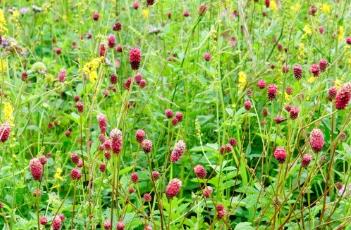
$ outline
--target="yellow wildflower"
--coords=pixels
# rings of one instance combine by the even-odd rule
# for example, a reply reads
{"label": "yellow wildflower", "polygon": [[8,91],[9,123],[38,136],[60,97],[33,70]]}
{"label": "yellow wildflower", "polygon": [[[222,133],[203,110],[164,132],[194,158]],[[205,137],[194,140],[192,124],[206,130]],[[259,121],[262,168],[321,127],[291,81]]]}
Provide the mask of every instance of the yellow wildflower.
{"label": "yellow wildflower", "polygon": [[7,32],[6,21],[3,10],[1,8],[0,10],[0,35],[2,35],[6,33]]}
{"label": "yellow wildflower", "polygon": [[306,24],[303,29],[304,33],[307,35],[311,35],[312,34],[312,30],[310,25]]}
{"label": "yellow wildflower", "polygon": [[286,101],[290,101],[292,97],[292,96],[288,94],[286,92],[284,93],[285,95],[285,99]]}
{"label": "yellow wildflower", "polygon": [[342,88],[340,87],[344,84],[343,83],[341,80],[337,79],[334,81],[334,85],[337,89]]}
{"label": "yellow wildflower", "polygon": [[97,70],[102,62],[103,61],[103,57],[98,57],[100,58],[95,58],[88,62],[84,65],[82,71],[85,76],[92,82],[95,82],[98,76],[97,75]]}
{"label": "yellow wildflower", "polygon": [[3,116],[5,121],[9,122],[9,123],[12,127],[14,124],[14,120],[13,113],[14,109],[11,103],[6,101],[3,104]]}
{"label": "yellow wildflower", "polygon": [[242,90],[244,89],[247,83],[247,76],[245,72],[241,71],[240,71],[238,75],[239,76],[238,83],[239,89]]}
{"label": "yellow wildflower", "polygon": [[326,14],[330,14],[331,10],[331,6],[330,5],[325,3],[326,4],[322,4],[321,9],[322,12]]}
{"label": "yellow wildflower", "polygon": [[298,49],[298,54],[299,58],[303,58],[305,53],[304,43],[300,43]]}
{"label": "yellow wildflower", "polygon": [[339,26],[338,33],[337,32],[338,39],[339,41],[343,40],[344,36],[344,27],[343,26]]}
{"label": "yellow wildflower", "polygon": [[271,10],[275,12],[278,11],[278,7],[275,1],[271,1],[270,4],[270,8],[273,9]]}
{"label": "yellow wildflower", "polygon": [[0,59],[0,73],[5,73],[7,71],[8,63],[7,59]]}
{"label": "yellow wildflower", "polygon": [[309,83],[313,83],[316,79],[316,77],[311,76],[311,77],[307,79],[308,84]]}
{"label": "yellow wildflower", "polygon": [[142,14],[145,19],[149,18],[149,9],[147,8],[142,10]]}
{"label": "yellow wildflower", "polygon": [[295,3],[295,4],[291,6],[291,10],[295,13],[299,12],[299,11],[301,7],[302,6],[298,3]]}
{"label": "yellow wildflower", "polygon": [[60,180],[62,181],[63,179],[62,175],[61,175],[63,171],[61,168],[56,168],[56,171],[54,177],[55,179]]}

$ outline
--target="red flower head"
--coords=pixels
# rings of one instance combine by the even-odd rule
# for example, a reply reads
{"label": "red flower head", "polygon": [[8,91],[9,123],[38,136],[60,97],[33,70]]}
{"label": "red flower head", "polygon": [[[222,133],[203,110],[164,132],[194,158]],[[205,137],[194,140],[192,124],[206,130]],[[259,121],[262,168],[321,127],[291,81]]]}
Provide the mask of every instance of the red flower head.
{"label": "red flower head", "polygon": [[307,167],[310,163],[312,159],[312,155],[308,154],[304,154],[302,158],[302,162],[301,163],[302,167]]}
{"label": "red flower head", "polygon": [[155,181],[159,178],[160,174],[158,171],[152,171],[152,179]]}
{"label": "red flower head", "polygon": [[217,217],[218,219],[222,219],[226,214],[226,211],[223,205],[222,204],[218,204],[216,205]]}
{"label": "red flower head", "polygon": [[110,220],[105,220],[104,225],[104,230],[111,230],[112,229],[112,225]]}
{"label": "red flower head", "polygon": [[208,52],[206,52],[203,56],[204,60],[208,62],[209,61],[211,60],[211,54]]}
{"label": "red flower head", "polygon": [[111,73],[110,79],[110,83],[114,85],[116,84],[118,79],[117,76],[118,75],[112,74]]}
{"label": "red flower head", "polygon": [[105,116],[106,115],[101,114],[100,113],[97,117],[98,122],[101,134],[105,134],[106,133],[107,125],[107,120]]}
{"label": "red flower head", "polygon": [[136,137],[137,142],[141,143],[144,139],[145,137],[145,131],[141,129],[138,129],[135,134],[135,139]]}
{"label": "red flower head", "polygon": [[178,111],[179,112],[176,112],[175,116],[179,123],[180,122],[183,120],[183,113]]}
{"label": "red flower head", "polygon": [[101,43],[99,46],[99,56],[102,57],[106,55],[106,49],[105,44]]}
{"label": "red flower head", "polygon": [[58,216],[56,216],[52,221],[52,229],[55,230],[60,230],[62,225],[62,221],[60,217]]}
{"label": "red flower head", "polygon": [[267,92],[269,100],[274,100],[276,98],[277,94],[277,86],[274,84],[270,84],[267,89]]}
{"label": "red flower head", "polygon": [[151,141],[147,139],[146,139],[141,142],[141,146],[145,153],[150,153],[152,150],[152,141]]}
{"label": "red flower head", "polygon": [[207,186],[203,189],[202,193],[203,191],[203,196],[206,198],[208,198],[212,195],[213,189],[212,187],[208,186]]}
{"label": "red flower head", "polygon": [[257,85],[260,89],[264,89],[266,85],[265,81],[261,79],[259,81],[258,79]]}
{"label": "red flower head", "polygon": [[61,69],[63,70],[59,70],[61,71],[59,72],[57,77],[59,82],[64,82],[66,78],[66,75],[67,73],[65,69]]}
{"label": "red flower head", "polygon": [[10,131],[11,133],[11,128],[9,124],[8,123],[4,123],[0,125],[0,141],[3,142],[7,141],[9,139]]}
{"label": "red flower head", "polygon": [[274,155],[275,159],[279,161],[279,163],[283,163],[285,161],[287,153],[286,155],[286,153],[285,149],[282,147],[277,147],[274,152]]}
{"label": "red flower head", "polygon": [[324,140],[324,136],[323,132],[319,129],[315,128],[315,130],[314,128],[310,134],[309,142],[311,147],[314,152],[318,152],[322,150],[325,142]]}
{"label": "red flower head", "polygon": [[74,180],[79,180],[81,177],[81,173],[79,169],[77,168],[75,168],[71,170],[71,179]]}
{"label": "red flower head", "polygon": [[104,173],[106,170],[106,164],[105,163],[101,163],[99,166],[99,168],[100,172]]}
{"label": "red flower head", "polygon": [[118,129],[114,128],[116,129],[111,130],[110,134],[111,142],[111,148],[114,154],[119,154],[122,148],[123,141],[122,132]]}
{"label": "red flower head", "polygon": [[265,0],[265,4],[266,8],[269,8],[270,4],[270,0]]}
{"label": "red flower head", "polygon": [[337,88],[333,86],[334,87],[329,88],[328,93],[328,98],[331,102],[334,98],[335,100],[335,98],[337,94]]}
{"label": "red flower head", "polygon": [[131,67],[133,70],[137,70],[139,67],[141,60],[141,53],[140,49],[136,48],[132,48],[129,53],[129,59]]}
{"label": "red flower head", "polygon": [[318,64],[312,64],[310,68],[310,72],[312,73],[314,77],[318,77],[320,73],[320,69]]}
{"label": "red flower head", "polygon": [[340,110],[345,109],[345,108],[348,104],[351,98],[351,83],[346,83],[348,84],[343,85],[341,89],[337,92],[335,99],[335,105],[336,109]]}
{"label": "red flower head", "polygon": [[136,11],[139,7],[139,2],[138,1],[134,1],[133,5],[132,6]]}
{"label": "red flower head", "polygon": [[175,178],[171,180],[168,184],[166,188],[166,194],[167,198],[171,199],[172,198],[176,196],[179,192],[182,186],[182,183],[179,179]]}
{"label": "red flower head", "polygon": [[41,216],[40,219],[40,224],[43,225],[47,225],[48,221],[47,217],[43,216]]}
{"label": "red flower head", "polygon": [[299,111],[300,111],[298,107],[292,106],[290,109],[289,114],[290,112],[290,118],[294,120],[295,119],[298,117],[299,113]]}
{"label": "red flower head", "polygon": [[313,16],[315,16],[315,15],[317,11],[317,7],[313,5],[311,6],[310,6],[309,10],[309,14]]}
{"label": "red flower head", "polygon": [[116,229],[119,230],[124,230],[125,226],[123,222],[124,221],[119,221],[117,224]]}
{"label": "red flower head", "polygon": [[346,39],[346,43],[349,45],[351,45],[351,37],[347,37]]}
{"label": "red flower head", "polygon": [[149,193],[145,193],[143,196],[144,202],[151,202],[152,198],[151,194]]}
{"label": "red flower head", "polygon": [[294,75],[297,80],[300,80],[302,77],[302,73],[303,71],[302,66],[297,64],[298,65],[294,65],[293,70]]}
{"label": "red flower head", "polygon": [[135,172],[134,171],[131,175],[131,180],[133,183],[137,183],[139,178],[137,173]]}
{"label": "red flower head", "polygon": [[154,4],[154,0],[147,0],[146,3],[147,1],[147,6],[150,6]]}
{"label": "red flower head", "polygon": [[234,138],[230,138],[229,140],[229,144],[233,147],[235,147],[237,144],[237,140]]}
{"label": "red flower head", "polygon": [[113,31],[120,31],[122,28],[122,24],[120,22],[116,22],[113,26],[112,30],[113,28]]}
{"label": "red flower head", "polygon": [[177,162],[184,153],[186,149],[186,145],[183,140],[179,140],[181,141],[178,141],[175,145],[171,154],[171,160],[173,163]]}
{"label": "red flower head", "polygon": [[114,35],[112,34],[110,34],[107,39],[108,44],[109,48],[113,48],[116,44],[116,39]]}
{"label": "red flower head", "polygon": [[44,154],[43,156],[41,156],[40,155],[39,160],[43,166],[47,163],[47,158]]}
{"label": "red flower head", "polygon": [[246,100],[244,103],[244,106],[247,111],[249,111],[251,109],[252,105],[250,100]]}
{"label": "red flower head", "polygon": [[201,165],[196,165],[193,170],[194,170],[195,175],[199,178],[201,179],[206,177],[207,173],[205,168]]}
{"label": "red flower head", "polygon": [[31,158],[29,165],[30,171],[32,175],[34,180],[41,180],[43,173],[43,166],[39,159],[37,158],[33,158],[32,160]]}
{"label": "red flower head", "polygon": [[96,12],[93,12],[92,17],[94,21],[98,21],[100,16],[98,12],[94,11]]}
{"label": "red flower head", "polygon": [[322,72],[324,72],[326,69],[328,65],[328,61],[325,59],[321,59],[319,62],[319,67]]}
{"label": "red flower head", "polygon": [[84,106],[83,102],[79,101],[77,102],[76,103],[76,107],[79,113],[82,113],[84,110]]}

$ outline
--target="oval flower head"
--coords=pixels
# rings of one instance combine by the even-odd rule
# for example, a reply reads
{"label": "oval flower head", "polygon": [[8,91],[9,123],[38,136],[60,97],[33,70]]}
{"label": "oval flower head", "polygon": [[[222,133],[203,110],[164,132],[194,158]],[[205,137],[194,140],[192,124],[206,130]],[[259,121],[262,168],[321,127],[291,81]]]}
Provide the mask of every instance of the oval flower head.
{"label": "oval flower head", "polygon": [[320,152],[323,148],[325,142],[324,140],[324,136],[323,132],[319,129],[315,128],[315,130],[314,128],[310,134],[309,142],[311,147],[314,152]]}
{"label": "oval flower head", "polygon": [[175,197],[179,192],[181,188],[182,184],[182,183],[179,179],[175,178],[171,180],[168,184],[166,188],[166,194],[167,198],[170,198],[168,199]]}

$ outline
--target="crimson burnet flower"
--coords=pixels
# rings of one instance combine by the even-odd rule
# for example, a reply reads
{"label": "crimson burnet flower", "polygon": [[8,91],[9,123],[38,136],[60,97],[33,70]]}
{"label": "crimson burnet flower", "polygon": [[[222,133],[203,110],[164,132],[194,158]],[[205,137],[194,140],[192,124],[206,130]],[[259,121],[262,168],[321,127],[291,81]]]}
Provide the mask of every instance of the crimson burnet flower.
{"label": "crimson burnet flower", "polygon": [[285,91],[288,95],[292,95],[293,91],[292,87],[288,86],[287,86],[285,90]]}
{"label": "crimson burnet flower", "polygon": [[10,135],[11,129],[10,125],[6,122],[0,125],[0,141],[3,142],[7,141],[8,140]]}
{"label": "crimson burnet flower", "polygon": [[321,59],[319,62],[319,67],[322,72],[324,72],[326,69],[328,65],[328,61],[325,59]]}
{"label": "crimson burnet flower", "polygon": [[261,79],[259,81],[258,79],[257,85],[260,89],[264,89],[266,85],[265,81]]}
{"label": "crimson burnet flower", "polygon": [[315,15],[317,11],[317,7],[313,5],[311,6],[310,6],[309,10],[309,14],[313,16],[315,16]]}
{"label": "crimson burnet flower", "polygon": [[248,111],[251,109],[252,105],[250,100],[246,100],[244,103],[244,108]]}
{"label": "crimson burnet flower", "polygon": [[129,187],[128,190],[129,193],[132,194],[136,191],[135,190],[133,187]]}
{"label": "crimson burnet flower", "polygon": [[278,92],[277,91],[277,86],[274,84],[270,84],[267,89],[268,99],[270,100],[274,100],[276,97]]}
{"label": "crimson burnet flower", "polygon": [[26,81],[28,77],[28,73],[24,71],[24,72],[21,73],[21,77],[22,81]]}
{"label": "crimson burnet flower", "polygon": [[154,4],[154,0],[147,0],[146,3],[147,1],[147,6],[150,6]]}
{"label": "crimson burnet flower", "polygon": [[47,217],[43,216],[41,216],[39,220],[40,224],[43,225],[47,225],[48,221]]}
{"label": "crimson burnet flower", "polygon": [[152,227],[149,225],[145,225],[144,228],[144,230],[152,230]]}
{"label": "crimson burnet flower", "polygon": [[175,116],[172,120],[172,125],[175,126],[180,122],[178,120]]}
{"label": "crimson burnet flower", "polygon": [[336,109],[340,110],[345,109],[345,108],[348,104],[351,98],[351,83],[346,83],[348,84],[343,85],[339,91],[337,93],[335,99],[335,105]]}
{"label": "crimson burnet flower", "polygon": [[113,48],[116,44],[116,38],[113,34],[109,34],[111,35],[108,35],[107,40],[109,48]]}
{"label": "crimson burnet flower", "polygon": [[79,180],[81,177],[81,173],[79,169],[77,168],[75,168],[71,170],[71,174],[70,175],[72,180]]}
{"label": "crimson burnet flower", "polygon": [[174,115],[172,110],[170,109],[166,109],[165,112],[165,116],[168,118],[172,118],[173,116]]}
{"label": "crimson burnet flower", "polygon": [[300,80],[302,77],[302,73],[303,69],[302,71],[302,66],[297,64],[298,65],[294,65],[293,70],[294,75],[297,80]]}
{"label": "crimson burnet flower", "polygon": [[78,164],[80,157],[78,156],[79,155],[73,152],[71,155],[71,159],[74,164]]}
{"label": "crimson burnet flower", "polygon": [[133,70],[137,70],[139,67],[141,60],[141,53],[140,49],[136,48],[132,48],[129,53],[129,59],[131,67]]}
{"label": "crimson burnet flower", "polygon": [[268,115],[268,110],[265,106],[262,110],[262,113],[263,117],[267,117]]}
{"label": "crimson burnet flower", "polygon": [[178,111],[179,112],[176,112],[175,116],[179,123],[180,122],[183,120],[183,113]]}
{"label": "crimson burnet flower", "polygon": [[105,163],[101,163],[99,166],[99,168],[100,172],[104,173],[106,170],[106,164]]}
{"label": "crimson burnet flower", "polygon": [[64,214],[59,214],[58,216],[61,220],[62,221],[66,220],[65,219],[65,218]]}
{"label": "crimson burnet flower", "polygon": [[319,28],[319,32],[320,34],[324,34],[325,31],[323,26],[320,26]]}
{"label": "crimson burnet flower", "polygon": [[139,178],[137,173],[135,172],[134,171],[131,175],[131,180],[133,183],[137,183]]}
{"label": "crimson burnet flower", "polygon": [[43,166],[39,159],[38,158],[34,158],[30,160],[29,167],[31,173],[34,180],[41,180],[43,173]]}
{"label": "crimson burnet flower", "polygon": [[111,230],[112,229],[112,225],[110,220],[105,220],[104,223],[104,230]]}
{"label": "crimson burnet flower", "polygon": [[98,21],[100,16],[98,12],[96,10],[94,13],[93,11],[92,17],[94,21]]}
{"label": "crimson burnet flower", "polygon": [[145,79],[141,79],[139,83],[138,84],[141,89],[143,89],[146,85],[146,80]]}
{"label": "crimson burnet flower", "polygon": [[122,24],[119,22],[115,22],[112,28],[114,32],[115,31],[120,31],[122,28]]}
{"label": "crimson burnet flower", "polygon": [[84,106],[83,102],[79,101],[77,102],[76,103],[76,107],[79,113],[82,113],[84,110]]}
{"label": "crimson burnet flower", "polygon": [[171,153],[171,160],[173,163],[177,162],[184,153],[186,149],[186,145],[184,141],[183,140],[179,140],[175,145]]}
{"label": "crimson burnet flower", "polygon": [[189,17],[190,16],[190,12],[187,10],[186,9],[183,13],[184,18],[185,17]]}
{"label": "crimson burnet flower", "polygon": [[123,86],[126,90],[129,90],[131,86],[132,82],[133,81],[131,77],[128,77],[124,83]]}
{"label": "crimson burnet flower", "polygon": [[193,170],[194,170],[194,172],[196,176],[196,177],[201,179],[206,177],[207,173],[205,168],[201,165],[196,165]]}
{"label": "crimson burnet flower", "polygon": [[79,159],[77,164],[75,165],[80,168],[83,167],[83,163],[82,159]]}
{"label": "crimson burnet flower", "polygon": [[226,153],[228,153],[232,151],[232,145],[228,143],[229,144],[222,145],[219,150],[220,154],[222,154],[222,155]]}
{"label": "crimson burnet flower", "polygon": [[265,4],[266,8],[269,8],[270,4],[270,0],[265,0]]}
{"label": "crimson burnet flower", "polygon": [[117,76],[118,75],[112,74],[110,76],[110,82],[113,86],[114,85],[116,84],[118,79]]}
{"label": "crimson burnet flower", "polygon": [[287,105],[286,104],[284,108],[287,112],[291,112],[290,111],[292,107],[292,106],[288,104]]}
{"label": "crimson burnet flower", "polygon": [[203,190],[202,192],[204,197],[207,198],[208,198],[212,195],[213,189],[211,186],[206,186]]}
{"label": "crimson burnet flower", "polygon": [[135,134],[135,139],[136,137],[137,142],[141,143],[144,139],[145,137],[145,131],[141,129],[138,129]]}
{"label": "crimson burnet flower", "polygon": [[233,147],[235,147],[237,144],[237,140],[234,138],[230,138],[229,140],[229,144]]}
{"label": "crimson burnet flower", "polygon": [[328,93],[328,98],[331,102],[334,98],[335,100],[335,98],[337,94],[337,89],[334,85],[333,87],[329,88]]}
{"label": "crimson burnet flower", "polygon": [[99,46],[99,56],[101,57],[105,56],[107,51],[106,50],[105,44],[101,43]]}
{"label": "crimson burnet flower", "polygon": [[74,101],[76,102],[80,101],[80,96],[76,95],[75,97],[74,95]]}
{"label": "crimson burnet flower", "polygon": [[287,153],[286,155],[286,153],[285,149],[282,147],[276,147],[275,152],[274,150],[274,155],[275,159],[279,161],[279,163],[283,163],[285,161]]}
{"label": "crimson burnet flower", "polygon": [[160,173],[157,171],[152,171],[152,178],[155,182],[160,176]]}
{"label": "crimson burnet flower", "polygon": [[140,83],[143,78],[141,74],[139,73],[138,73],[134,76],[134,80],[137,84],[141,84]]}
{"label": "crimson burnet flower", "polygon": [[151,202],[152,198],[151,194],[149,193],[145,193],[143,196],[144,202]]}
{"label": "crimson burnet flower", "polygon": [[275,117],[274,120],[276,124],[279,124],[286,120],[285,118],[279,115]]}
{"label": "crimson burnet flower", "polygon": [[54,49],[54,50],[57,55],[61,55],[62,51],[62,49],[58,47]]}
{"label": "crimson burnet flower", "polygon": [[134,1],[132,6],[133,8],[133,9],[137,10],[139,7],[139,2],[138,1]]}
{"label": "crimson burnet flower", "polygon": [[111,157],[111,153],[109,151],[105,151],[104,154],[105,159],[109,160]]}
{"label": "crimson burnet flower", "polygon": [[198,9],[198,12],[200,16],[202,16],[206,13],[207,9],[207,5],[205,4],[201,4]]}
{"label": "crimson burnet flower", "polygon": [[97,117],[98,122],[101,134],[105,134],[106,133],[107,125],[107,120],[104,114],[99,114]]}
{"label": "crimson burnet flower", "polygon": [[146,153],[150,153],[152,150],[152,141],[147,139],[146,139],[141,142],[141,146],[144,152]]}
{"label": "crimson burnet flower", "polygon": [[203,56],[204,60],[208,62],[209,61],[211,60],[211,54],[208,52],[206,52]]}
{"label": "crimson burnet flower", "polygon": [[111,148],[114,154],[119,154],[122,149],[123,139],[122,133],[119,129],[115,128],[116,129],[111,130],[110,134],[111,142]]}
{"label": "crimson burnet flower", "polygon": [[312,159],[312,155],[308,154],[304,154],[302,158],[302,159],[301,163],[302,167],[307,167],[310,163]]}
{"label": "crimson burnet flower", "polygon": [[292,106],[289,112],[290,114],[290,118],[294,120],[295,119],[298,117],[300,111],[298,107],[294,106]]}
{"label": "crimson burnet flower", "polygon": [[60,230],[62,225],[62,221],[60,217],[58,216],[56,216],[52,221],[52,229],[55,230]]}
{"label": "crimson burnet flower", "polygon": [[324,136],[323,132],[319,129],[316,128],[311,131],[309,139],[310,145],[313,151],[316,152],[320,152],[323,148],[325,142],[324,140]]}
{"label": "crimson burnet flower", "polygon": [[47,163],[47,157],[44,155],[43,155],[39,157],[39,160],[43,166]]}
{"label": "crimson burnet flower", "polygon": [[226,211],[223,205],[222,204],[218,204],[216,205],[217,217],[218,219],[222,219],[226,214]]}
{"label": "crimson burnet flower", "polygon": [[312,64],[310,68],[310,72],[312,73],[314,77],[318,77],[320,73],[320,69],[318,64]]}
{"label": "crimson burnet flower", "polygon": [[64,133],[64,134],[66,137],[70,137],[72,133],[72,130],[71,129],[67,129]]}
{"label": "crimson burnet flower", "polygon": [[123,52],[123,48],[121,44],[118,44],[115,49],[116,52],[121,53]]}
{"label": "crimson burnet flower", "polygon": [[182,186],[182,182],[179,179],[175,178],[170,181],[169,182],[166,188],[166,194],[167,198],[171,199],[172,198],[176,196],[179,192]]}
{"label": "crimson burnet flower", "polygon": [[351,37],[347,37],[346,39],[346,43],[349,45],[351,45]]}
{"label": "crimson burnet flower", "polygon": [[59,82],[64,82],[66,78],[66,75],[67,73],[65,69],[62,69],[58,74],[57,78]]}
{"label": "crimson burnet flower", "polygon": [[282,66],[282,72],[284,73],[288,73],[289,71],[289,66],[285,64]]}
{"label": "crimson burnet flower", "polygon": [[123,222],[124,221],[119,221],[117,224],[116,229],[119,230],[124,230],[125,226]]}

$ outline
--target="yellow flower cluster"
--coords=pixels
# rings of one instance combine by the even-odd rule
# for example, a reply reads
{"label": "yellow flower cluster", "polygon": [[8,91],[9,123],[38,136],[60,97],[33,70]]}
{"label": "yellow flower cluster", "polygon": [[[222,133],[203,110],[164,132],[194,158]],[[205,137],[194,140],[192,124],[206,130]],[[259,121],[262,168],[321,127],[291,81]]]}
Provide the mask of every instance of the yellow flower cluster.
{"label": "yellow flower cluster", "polygon": [[330,5],[325,3],[326,4],[322,4],[321,9],[322,12],[326,14],[330,14],[331,10],[331,6]]}
{"label": "yellow flower cluster", "polygon": [[6,21],[4,13],[2,9],[0,9],[0,35],[2,35],[6,33],[7,32]]}
{"label": "yellow flower cluster", "polygon": [[312,29],[310,25],[306,24],[303,29],[304,33],[307,35],[311,35],[312,33]]}
{"label": "yellow flower cluster", "polygon": [[54,177],[56,180],[61,180],[62,182],[63,178],[62,175],[63,170],[62,169],[58,167],[57,169],[56,167],[56,171]]}
{"label": "yellow flower cluster", "polygon": [[337,37],[339,41],[343,40],[344,38],[344,27],[343,26],[339,26],[338,32],[337,33]]}
{"label": "yellow flower cluster", "polygon": [[278,11],[278,7],[276,3],[277,2],[273,0],[273,1],[270,2],[270,6],[271,10],[275,12]]}
{"label": "yellow flower cluster", "polygon": [[100,58],[95,58],[88,62],[84,65],[82,71],[85,76],[88,77],[89,81],[94,82],[96,81],[98,76],[97,74],[97,70],[102,62],[104,61],[103,57],[98,57]]}
{"label": "yellow flower cluster", "polygon": [[238,85],[240,90],[243,90],[245,87],[247,83],[247,76],[245,72],[241,71],[240,71],[238,75],[239,76],[238,81]]}
{"label": "yellow flower cluster", "polygon": [[7,101],[6,100],[3,104],[3,109],[2,113],[5,121],[7,121],[12,127],[14,124],[14,120],[13,113],[14,109],[11,103]]}
{"label": "yellow flower cluster", "polygon": [[7,59],[0,59],[0,73],[6,73],[8,65],[8,63]]}

